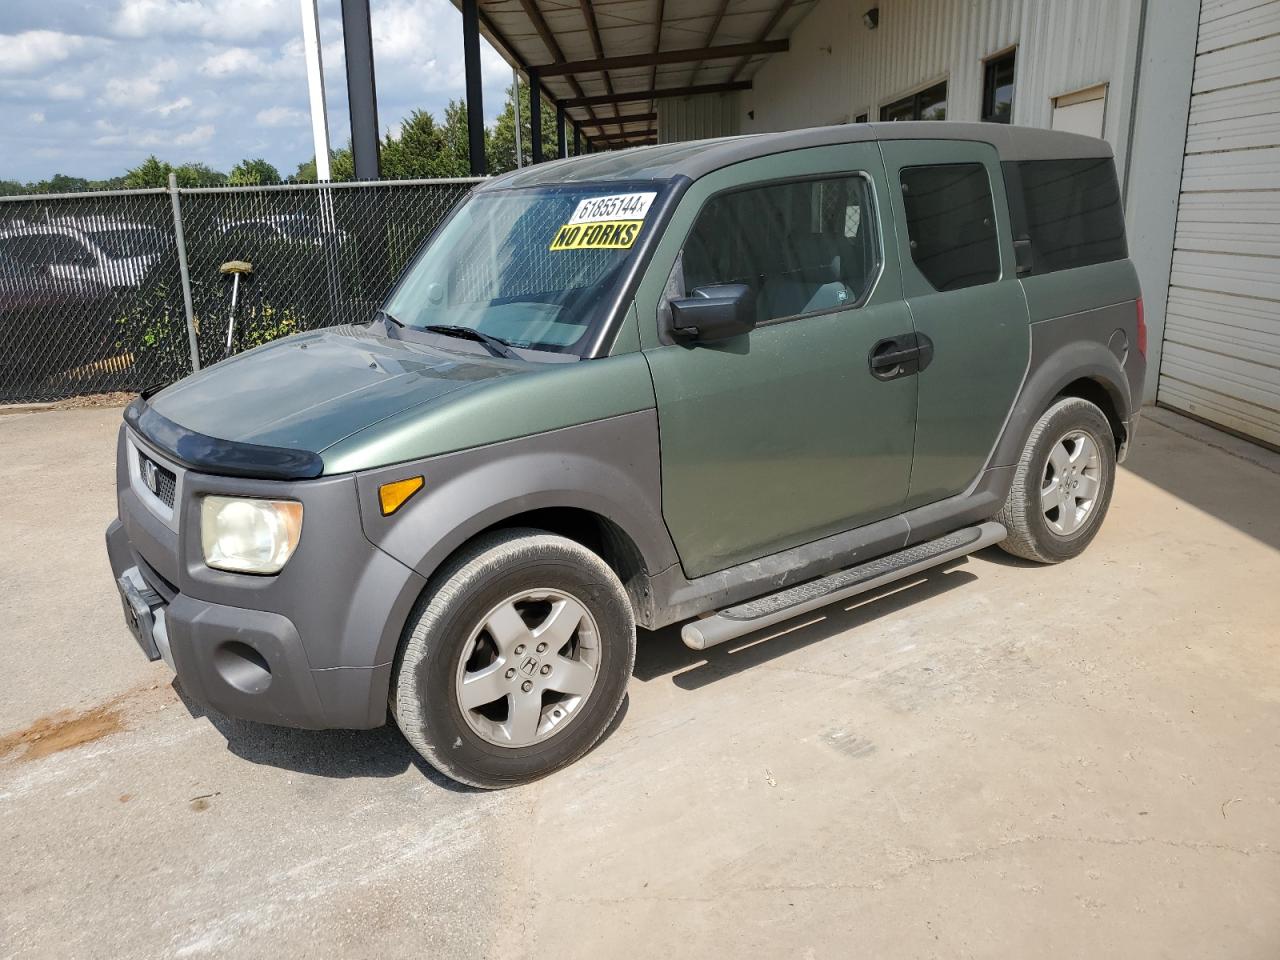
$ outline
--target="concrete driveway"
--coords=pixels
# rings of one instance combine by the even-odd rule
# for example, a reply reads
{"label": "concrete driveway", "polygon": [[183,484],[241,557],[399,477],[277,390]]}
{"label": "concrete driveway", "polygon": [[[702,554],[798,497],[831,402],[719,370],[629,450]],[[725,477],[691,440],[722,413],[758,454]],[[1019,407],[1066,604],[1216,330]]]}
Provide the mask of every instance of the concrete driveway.
{"label": "concrete driveway", "polygon": [[1269,957],[1280,955],[1280,460],[1163,412],[1147,420],[1100,537],[1081,560],[1055,567],[1026,566],[994,551],[763,641],[751,638],[703,658],[683,648],[674,629],[643,637],[625,716],[598,748],[575,767],[530,787],[494,795],[460,790],[425,768],[392,728],[365,733],[288,731],[190,712],[162,665],[146,663],[123,628],[101,538],[113,511],[112,462],[119,410],[76,410],[0,418],[0,953],[20,957],[637,957]]}

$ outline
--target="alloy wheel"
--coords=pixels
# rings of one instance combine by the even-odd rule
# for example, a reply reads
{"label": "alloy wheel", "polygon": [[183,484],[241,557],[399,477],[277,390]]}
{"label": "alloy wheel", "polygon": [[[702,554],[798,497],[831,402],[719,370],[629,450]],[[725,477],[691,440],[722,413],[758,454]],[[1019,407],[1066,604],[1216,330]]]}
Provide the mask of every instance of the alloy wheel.
{"label": "alloy wheel", "polygon": [[586,606],[565,592],[549,589],[534,589],[515,594],[493,607],[464,644],[456,675],[455,692],[461,713],[472,731],[487,742],[504,747],[519,747],[540,743],[561,732],[580,711],[596,684],[601,654],[599,630]]}

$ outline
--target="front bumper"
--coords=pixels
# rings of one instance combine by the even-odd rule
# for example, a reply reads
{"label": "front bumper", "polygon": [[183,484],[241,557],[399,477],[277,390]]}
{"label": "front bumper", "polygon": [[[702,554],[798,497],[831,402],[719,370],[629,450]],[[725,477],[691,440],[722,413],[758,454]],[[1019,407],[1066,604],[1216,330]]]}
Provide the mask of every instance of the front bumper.
{"label": "front bumper", "polygon": [[[147,657],[167,661],[188,697],[228,716],[286,726],[310,728],[371,728],[383,725],[394,654],[405,618],[425,583],[421,577],[369,542],[361,529],[354,477],[339,477],[287,483],[215,477],[184,471],[172,515],[164,517],[131,484],[126,444],[141,442],[122,430],[117,466],[118,517],[106,530],[107,549],[128,624]],[[304,503],[304,531],[297,550],[283,571],[270,578],[208,569],[199,551],[198,500],[206,493],[298,499]]]}

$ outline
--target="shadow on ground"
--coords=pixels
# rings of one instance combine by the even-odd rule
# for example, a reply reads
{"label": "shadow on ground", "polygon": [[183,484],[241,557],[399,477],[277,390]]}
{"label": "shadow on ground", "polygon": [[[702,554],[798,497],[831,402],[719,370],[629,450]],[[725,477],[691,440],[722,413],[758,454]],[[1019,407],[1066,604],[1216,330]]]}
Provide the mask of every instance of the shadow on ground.
{"label": "shadow on ground", "polygon": [[[229,752],[247,761],[307,775],[339,779],[356,778],[374,779],[394,777],[414,766],[430,782],[450,792],[468,793],[485,792],[456,782],[437,771],[407,742],[393,722],[372,730],[309,730],[275,726],[232,718],[208,709],[187,696],[175,679],[172,687],[192,717],[206,720],[225,738]],[[625,695],[618,712],[592,751],[610,737],[621,724],[629,708],[630,698]]]}
{"label": "shadow on ground", "polygon": [[[642,634],[638,648],[634,677],[645,682],[671,675],[674,685],[687,690],[696,690],[724,677],[738,673],[849,631],[872,626],[877,619],[954,589],[964,587],[977,579],[975,574],[963,568],[970,561],[962,559],[951,564],[850,599],[843,604],[836,604],[705,651],[690,650],[681,642],[679,624],[651,633]],[[846,642],[858,642],[855,634]]]}
{"label": "shadow on ground", "polygon": [[[1276,463],[1276,455],[1265,449],[1224,434],[1162,409],[1148,412],[1139,427],[1132,452],[1122,468],[1169,493],[1197,509],[1280,551],[1280,474],[1264,464]],[[1259,482],[1271,487],[1272,496],[1259,501]],[[1188,456],[1188,439],[1196,442]]]}

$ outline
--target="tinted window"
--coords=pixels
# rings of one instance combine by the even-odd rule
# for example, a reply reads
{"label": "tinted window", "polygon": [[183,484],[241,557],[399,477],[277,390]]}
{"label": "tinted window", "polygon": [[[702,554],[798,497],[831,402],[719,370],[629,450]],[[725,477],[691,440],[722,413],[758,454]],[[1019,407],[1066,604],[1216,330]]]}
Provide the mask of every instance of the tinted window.
{"label": "tinted window", "polygon": [[1013,104],[1015,56],[1014,52],[1009,53],[986,62],[984,72],[983,114],[982,119],[989,122],[1010,123]]}
{"label": "tinted window", "polygon": [[682,252],[685,296],[698,287],[727,283],[745,283],[756,292],[758,322],[854,305],[867,293],[879,266],[875,220],[868,183],[861,175],[777,184],[719,195],[708,202],[700,214]]}
{"label": "tinted window", "polygon": [[43,267],[48,265],[67,266],[91,266],[95,263],[93,256],[81,242],[66,235],[49,233],[16,235],[0,240],[4,253],[18,262],[31,267]]}
{"label": "tinted window", "polygon": [[914,263],[933,287],[941,292],[996,281],[1000,275],[999,251],[990,185],[983,165],[974,163],[908,167],[900,172],[910,248]]}
{"label": "tinted window", "polygon": [[1037,274],[1126,258],[1127,253],[1121,197],[1113,161],[1109,158],[1007,162],[1003,166],[1011,210],[1011,218],[1015,242],[1030,240],[1030,270],[1025,272]]}
{"label": "tinted window", "polygon": [[945,120],[947,113],[947,84],[945,81],[934,86],[884,106],[880,110],[880,121],[939,120]]}

